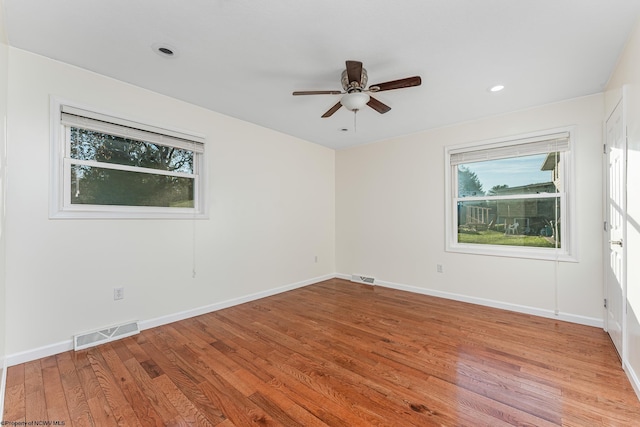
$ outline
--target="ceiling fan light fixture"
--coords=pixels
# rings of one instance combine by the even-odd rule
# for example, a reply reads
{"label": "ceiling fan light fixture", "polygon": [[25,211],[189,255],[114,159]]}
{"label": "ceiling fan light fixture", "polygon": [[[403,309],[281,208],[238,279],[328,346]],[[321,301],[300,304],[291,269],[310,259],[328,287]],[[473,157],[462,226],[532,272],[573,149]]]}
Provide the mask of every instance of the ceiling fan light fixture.
{"label": "ceiling fan light fixture", "polygon": [[355,111],[360,110],[370,101],[370,97],[367,93],[359,92],[352,92],[346,94],[341,98],[340,103],[346,108],[350,111]]}

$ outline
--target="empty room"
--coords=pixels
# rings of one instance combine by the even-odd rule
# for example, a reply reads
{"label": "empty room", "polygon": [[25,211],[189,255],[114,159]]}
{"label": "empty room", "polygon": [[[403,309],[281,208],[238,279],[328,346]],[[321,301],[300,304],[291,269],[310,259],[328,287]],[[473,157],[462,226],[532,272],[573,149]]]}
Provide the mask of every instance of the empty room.
{"label": "empty room", "polygon": [[5,425],[132,426],[640,426],[640,128],[640,3],[636,0],[408,0],[390,1],[115,0],[0,0],[0,414]]}

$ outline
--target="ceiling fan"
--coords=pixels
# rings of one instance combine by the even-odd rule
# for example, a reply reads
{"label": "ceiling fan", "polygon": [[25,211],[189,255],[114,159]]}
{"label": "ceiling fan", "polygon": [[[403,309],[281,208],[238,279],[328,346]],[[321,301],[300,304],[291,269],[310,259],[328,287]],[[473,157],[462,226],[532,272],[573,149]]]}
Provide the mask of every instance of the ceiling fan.
{"label": "ceiling fan", "polygon": [[371,85],[366,89],[368,79],[367,72],[360,61],[346,60],[346,68],[342,73],[341,80],[343,91],[335,90],[305,91],[297,91],[293,92],[293,96],[302,95],[343,95],[340,101],[323,114],[321,118],[328,118],[344,105],[348,110],[356,112],[367,105],[383,115],[392,108],[370,96],[369,93],[374,93],[382,91],[418,86],[421,84],[421,77],[417,76]]}

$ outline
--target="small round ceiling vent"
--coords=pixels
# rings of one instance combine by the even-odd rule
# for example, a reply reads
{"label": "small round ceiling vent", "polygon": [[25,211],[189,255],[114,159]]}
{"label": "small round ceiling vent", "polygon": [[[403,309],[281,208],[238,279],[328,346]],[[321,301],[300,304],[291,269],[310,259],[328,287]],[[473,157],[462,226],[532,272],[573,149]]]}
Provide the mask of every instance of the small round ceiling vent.
{"label": "small round ceiling vent", "polygon": [[172,46],[166,43],[155,43],[152,47],[153,51],[159,55],[165,58],[174,58],[178,56],[177,54],[177,50]]}

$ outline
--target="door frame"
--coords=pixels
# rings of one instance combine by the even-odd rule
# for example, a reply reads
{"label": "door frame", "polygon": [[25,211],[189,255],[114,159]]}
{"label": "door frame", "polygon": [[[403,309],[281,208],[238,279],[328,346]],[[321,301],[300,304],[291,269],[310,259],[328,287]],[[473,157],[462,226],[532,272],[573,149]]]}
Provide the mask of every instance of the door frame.
{"label": "door frame", "polygon": [[[603,123],[604,146],[603,167],[603,217],[604,221],[603,246],[603,282],[604,298],[608,297],[608,289],[611,284],[609,279],[610,275],[608,270],[610,262],[609,253],[611,244],[609,240],[610,225],[609,220],[609,154],[610,150],[608,138],[607,123],[617,108],[621,108],[623,151],[622,149],[623,167],[622,220],[622,260],[623,266],[620,279],[622,312],[621,327],[621,343],[620,356],[623,370],[628,357],[627,353],[628,349],[627,340],[627,229],[627,137],[626,114],[627,109],[625,92],[627,88],[623,87],[619,97]],[[605,331],[609,332],[609,318],[608,307],[603,307]],[[606,305],[610,307],[610,302]]]}

